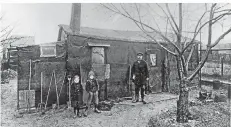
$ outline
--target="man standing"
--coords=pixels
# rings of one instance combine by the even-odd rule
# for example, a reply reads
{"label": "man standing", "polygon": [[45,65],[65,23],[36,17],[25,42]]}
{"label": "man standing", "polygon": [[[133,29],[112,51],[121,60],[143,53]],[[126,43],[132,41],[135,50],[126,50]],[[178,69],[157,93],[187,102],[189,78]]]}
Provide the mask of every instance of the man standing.
{"label": "man standing", "polygon": [[134,62],[131,70],[132,81],[134,82],[135,86],[135,100],[132,102],[134,103],[139,101],[139,92],[141,88],[141,96],[143,104],[147,104],[146,103],[144,100],[144,96],[145,88],[146,84],[149,79],[149,75],[147,63],[143,60],[143,53],[139,53],[138,52],[137,57],[138,60]]}

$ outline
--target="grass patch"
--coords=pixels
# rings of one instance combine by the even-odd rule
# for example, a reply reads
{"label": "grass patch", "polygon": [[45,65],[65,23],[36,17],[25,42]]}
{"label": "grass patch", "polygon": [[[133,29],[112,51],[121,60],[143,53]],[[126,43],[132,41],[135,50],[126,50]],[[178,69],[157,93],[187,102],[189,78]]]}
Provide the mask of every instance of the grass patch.
{"label": "grass patch", "polygon": [[[189,108],[190,113],[193,119],[194,120],[189,120],[189,122],[184,124],[176,122],[176,111],[177,107],[172,108],[164,112],[161,112],[161,114],[156,115],[150,118],[147,125],[149,127],[229,127],[230,125],[230,117],[231,115],[229,102],[227,101],[225,102],[220,102],[216,103],[216,102],[205,103],[201,103],[197,105],[191,105]],[[189,92],[189,100],[195,100],[198,94],[199,90],[193,90]],[[219,89],[220,93],[221,91],[226,94],[228,92],[224,89]]]}

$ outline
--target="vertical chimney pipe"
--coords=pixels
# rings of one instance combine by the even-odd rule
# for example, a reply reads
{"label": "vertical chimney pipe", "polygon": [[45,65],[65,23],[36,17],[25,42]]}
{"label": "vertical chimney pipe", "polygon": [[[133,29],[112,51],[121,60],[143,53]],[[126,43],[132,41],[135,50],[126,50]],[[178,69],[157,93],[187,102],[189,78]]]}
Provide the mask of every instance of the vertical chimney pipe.
{"label": "vertical chimney pipe", "polygon": [[72,6],[71,17],[70,24],[70,28],[74,34],[79,34],[80,32],[81,18],[81,3],[73,3]]}

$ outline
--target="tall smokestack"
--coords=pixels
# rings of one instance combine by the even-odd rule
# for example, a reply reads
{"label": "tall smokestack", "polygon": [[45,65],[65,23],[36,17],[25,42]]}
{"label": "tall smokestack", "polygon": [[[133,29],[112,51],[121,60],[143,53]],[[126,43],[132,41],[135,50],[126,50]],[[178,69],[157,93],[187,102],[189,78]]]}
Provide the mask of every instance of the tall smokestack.
{"label": "tall smokestack", "polygon": [[70,27],[73,33],[80,33],[80,29],[81,17],[81,3],[73,3],[72,6],[71,18],[70,23]]}

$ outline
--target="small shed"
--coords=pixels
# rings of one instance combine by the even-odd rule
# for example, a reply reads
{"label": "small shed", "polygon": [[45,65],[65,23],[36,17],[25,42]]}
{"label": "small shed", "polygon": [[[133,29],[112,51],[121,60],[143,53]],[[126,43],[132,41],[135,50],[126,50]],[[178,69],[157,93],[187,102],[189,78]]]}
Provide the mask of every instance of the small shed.
{"label": "small shed", "polygon": [[[30,95],[33,101],[33,105],[37,107],[39,103],[44,102],[49,106],[59,100],[59,104],[65,104],[68,100],[68,86],[67,75],[73,76],[76,74],[80,75],[82,85],[85,90],[85,85],[88,73],[92,68],[95,72],[100,85],[100,91],[99,96],[100,100],[111,99],[119,97],[131,96],[130,79],[129,81],[130,75],[131,67],[136,58],[137,52],[144,52],[144,59],[147,61],[150,75],[149,85],[151,86],[151,90],[155,93],[172,90],[170,89],[179,83],[176,75],[176,68],[174,67],[176,64],[175,58],[164,50],[157,44],[147,39],[143,33],[139,31],[128,31],[108,30],[92,28],[82,27],[80,33],[73,33],[69,26],[65,25],[60,25],[60,29],[58,35],[58,40],[59,41],[45,44],[23,47],[18,47],[18,93],[18,107],[22,109],[26,102],[24,96],[27,96],[28,90],[32,90],[35,92]],[[192,57],[189,67],[194,68],[198,63],[198,50],[195,50]],[[84,89],[84,101],[86,101],[88,95]],[[166,46],[170,47],[172,46],[164,42],[160,42]],[[157,35],[152,35],[157,38]],[[175,37],[170,34],[169,36]]]}

